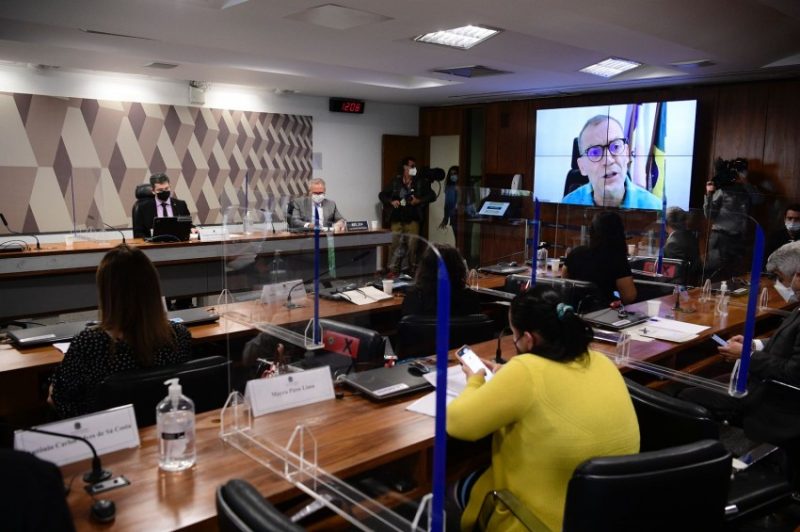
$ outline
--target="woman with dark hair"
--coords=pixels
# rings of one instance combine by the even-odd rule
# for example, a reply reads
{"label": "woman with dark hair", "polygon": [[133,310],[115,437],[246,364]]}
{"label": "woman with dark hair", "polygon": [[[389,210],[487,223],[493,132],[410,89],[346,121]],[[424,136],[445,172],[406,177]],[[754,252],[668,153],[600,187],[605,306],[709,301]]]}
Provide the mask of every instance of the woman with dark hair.
{"label": "woman with dark hair", "polygon": [[122,244],[107,252],[97,269],[96,280],[99,303],[100,324],[85,329],[74,338],[62,362],[52,377],[49,399],[61,417],[71,417],[91,412],[96,404],[96,388],[103,379],[114,373],[141,368],[175,364],[189,360],[191,351],[191,335],[184,325],[169,322],[163,306],[158,272],[142,250]]}
{"label": "woman with dark hair", "polygon": [[[639,449],[639,431],[637,419],[628,391],[618,369],[605,355],[587,349],[592,336],[590,327],[579,318],[571,307],[560,302],[557,294],[548,288],[536,287],[512,300],[509,318],[516,354],[503,353],[504,367],[484,360],[495,375],[487,382],[483,370],[475,373],[462,363],[468,382],[464,391],[447,406],[447,431],[453,437],[473,441],[493,434],[491,466],[485,471],[467,476],[456,485],[456,501],[464,510],[461,521],[462,530],[471,530],[486,494],[494,490],[508,489],[552,530],[561,530],[567,486],[575,467],[591,457],[637,453]],[[515,525],[514,518],[499,512],[489,523],[490,530],[509,530]]]}
{"label": "woman with dark hair", "polygon": [[439,225],[439,229],[445,229],[449,223],[453,232],[454,238],[454,245],[458,246],[457,227],[457,214],[458,192],[457,188],[459,168],[458,166],[451,166],[448,171],[445,181],[445,199],[443,217]]}
{"label": "woman with dark hair", "polygon": [[[423,255],[416,273],[415,286],[409,289],[404,299],[402,309],[402,315],[435,315],[437,311],[437,292],[438,258],[433,248],[428,247]],[[450,284],[451,296],[451,315],[458,316],[481,313],[480,298],[475,292],[467,288],[467,268],[463,258],[457,249],[446,244],[437,244],[436,247],[441,255],[447,271]]]}
{"label": "woman with dark hair", "polygon": [[592,282],[598,286],[603,303],[607,304],[615,300],[614,291],[618,291],[622,302],[626,304],[634,302],[637,294],[628,260],[627,249],[624,225],[619,215],[612,211],[602,211],[595,215],[590,226],[590,246],[578,246],[567,255],[561,276],[567,278]]}

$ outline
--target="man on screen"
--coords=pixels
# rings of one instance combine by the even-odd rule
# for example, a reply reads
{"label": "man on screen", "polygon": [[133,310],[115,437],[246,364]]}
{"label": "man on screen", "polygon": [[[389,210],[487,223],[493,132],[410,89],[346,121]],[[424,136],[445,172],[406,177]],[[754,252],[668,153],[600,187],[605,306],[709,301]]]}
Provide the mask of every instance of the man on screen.
{"label": "man on screen", "polygon": [[598,115],[589,119],[578,136],[580,155],[577,162],[581,174],[587,177],[589,182],[563,197],[562,203],[572,204],[644,209],[660,209],[662,203],[660,199],[645,189],[633,184],[628,174],[631,157],[630,147],[619,122],[608,115]]}

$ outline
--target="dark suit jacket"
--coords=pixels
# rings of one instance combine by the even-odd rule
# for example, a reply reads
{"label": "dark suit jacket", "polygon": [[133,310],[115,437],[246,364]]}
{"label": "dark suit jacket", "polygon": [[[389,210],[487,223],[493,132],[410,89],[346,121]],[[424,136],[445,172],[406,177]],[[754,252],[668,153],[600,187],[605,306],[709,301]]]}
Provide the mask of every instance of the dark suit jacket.
{"label": "dark suit jacket", "polygon": [[[292,212],[290,222],[291,228],[300,228],[304,227],[305,223],[313,223],[313,202],[311,198],[307,196],[305,197],[297,198],[292,201]],[[322,203],[322,218],[320,221],[323,226],[329,226],[344,218],[339,212],[335,202],[325,199]]]}
{"label": "dark suit jacket", "polygon": [[699,251],[699,244],[697,239],[691,231],[684,229],[679,229],[672,232],[667,239],[664,246],[663,252],[664,258],[671,258],[688,261],[689,265],[689,273],[686,279],[681,280],[692,282],[697,278],[702,269]]}
{"label": "dark suit jacket", "polygon": [[[155,197],[151,200],[144,200],[138,203],[138,206],[134,205],[132,216],[133,234],[134,238],[141,238],[150,237],[152,232],[153,220],[156,216],[156,203]],[[170,197],[170,201],[174,216],[191,216],[185,201]]]}

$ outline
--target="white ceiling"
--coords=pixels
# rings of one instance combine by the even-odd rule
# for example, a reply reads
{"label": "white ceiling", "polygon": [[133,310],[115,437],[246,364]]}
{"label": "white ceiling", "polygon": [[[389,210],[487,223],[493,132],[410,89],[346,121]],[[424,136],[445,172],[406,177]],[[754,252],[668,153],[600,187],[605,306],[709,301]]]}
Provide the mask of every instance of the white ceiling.
{"label": "white ceiling", "polygon": [[[0,61],[50,65],[65,68],[129,73],[164,78],[234,84],[295,91],[310,95],[352,97],[376,101],[422,104],[446,104],[705,81],[800,76],[800,0],[526,0],[335,0],[338,5],[383,16],[384,20],[343,30],[314,25],[297,19],[304,10],[325,4],[325,0],[249,0],[223,10],[213,6],[229,0],[3,0],[0,4]],[[411,41],[414,35],[471,23],[503,29],[501,34],[465,52]],[[632,59],[646,65],[608,81],[577,70],[610,56]],[[479,64],[512,73],[470,80],[431,72],[436,69]],[[713,66],[689,69],[676,68],[670,64],[698,60],[711,61]],[[173,70],[154,70],[143,65],[155,61],[180,64]],[[137,37],[133,38],[86,33],[84,29]]]}

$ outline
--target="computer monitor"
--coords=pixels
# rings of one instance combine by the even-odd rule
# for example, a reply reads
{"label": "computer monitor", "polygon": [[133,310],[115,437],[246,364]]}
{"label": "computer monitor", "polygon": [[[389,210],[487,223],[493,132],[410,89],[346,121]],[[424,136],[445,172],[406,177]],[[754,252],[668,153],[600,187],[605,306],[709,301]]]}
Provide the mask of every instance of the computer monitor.
{"label": "computer monitor", "polygon": [[187,217],[158,217],[153,220],[153,235],[150,241],[159,242],[182,241],[189,241],[191,230],[192,225],[191,218]]}

